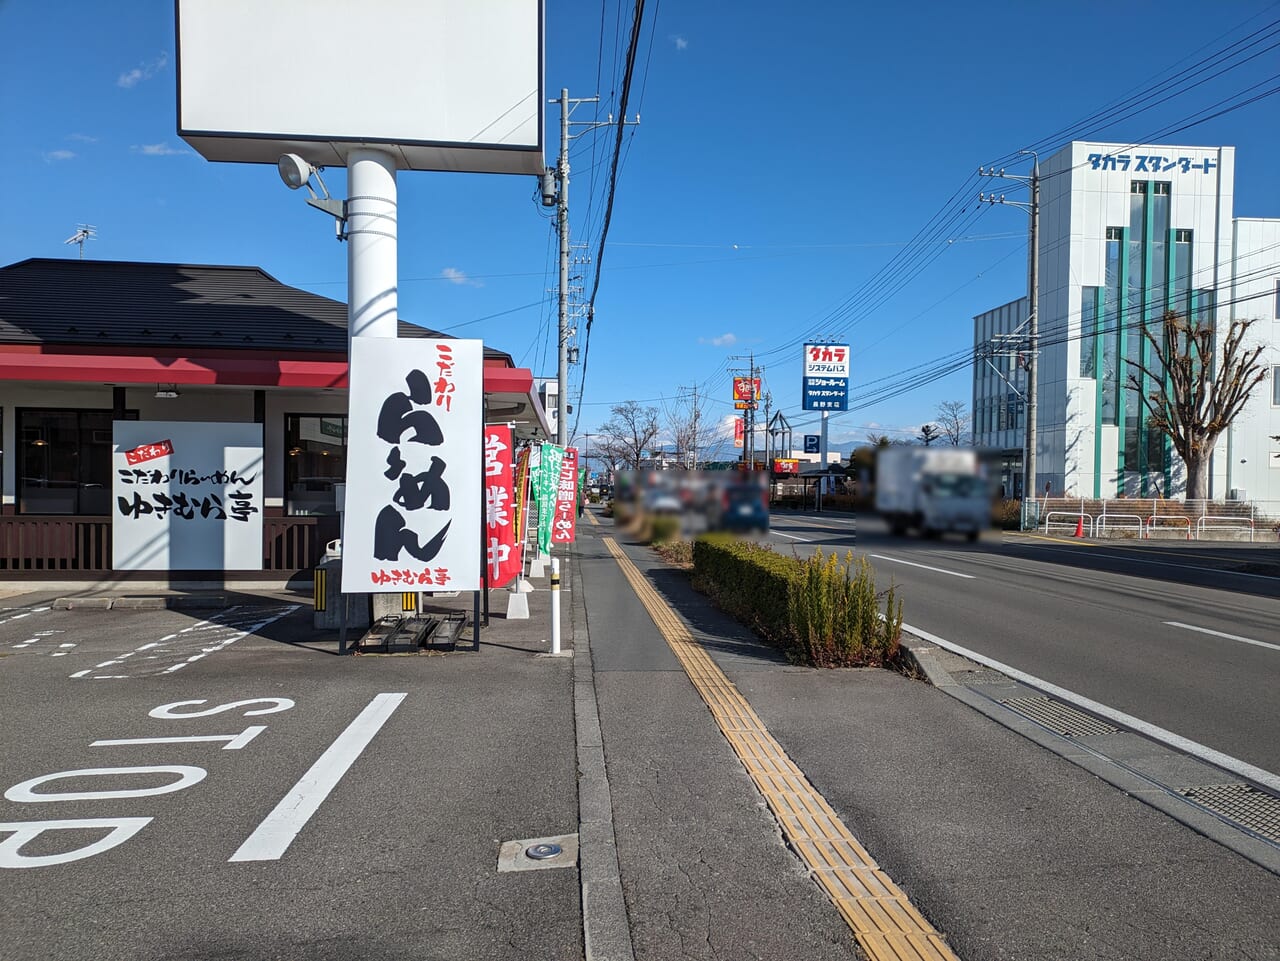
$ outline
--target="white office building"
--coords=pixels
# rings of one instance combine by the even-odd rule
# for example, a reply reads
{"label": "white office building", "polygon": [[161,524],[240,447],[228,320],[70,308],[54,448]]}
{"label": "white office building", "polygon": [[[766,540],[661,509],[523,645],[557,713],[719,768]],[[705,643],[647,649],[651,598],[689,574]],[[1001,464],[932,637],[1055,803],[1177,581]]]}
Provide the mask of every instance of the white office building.
{"label": "white office building", "polygon": [[[1257,319],[1247,342],[1263,344],[1267,378],[1213,450],[1209,496],[1280,501],[1280,415],[1280,220],[1235,217],[1234,147],[1146,146],[1074,142],[1041,164],[1038,387],[1036,493],[1097,498],[1183,496],[1186,488],[1185,467],[1165,436],[1149,429],[1138,392],[1128,385],[1131,359],[1152,363],[1140,325],[1158,326],[1167,308],[1215,326],[1221,338],[1235,319]],[[1025,338],[1029,303],[1024,297],[974,317],[975,344],[988,356],[975,364],[973,410],[975,444],[1004,451],[1008,493],[1020,494],[1024,438]]]}

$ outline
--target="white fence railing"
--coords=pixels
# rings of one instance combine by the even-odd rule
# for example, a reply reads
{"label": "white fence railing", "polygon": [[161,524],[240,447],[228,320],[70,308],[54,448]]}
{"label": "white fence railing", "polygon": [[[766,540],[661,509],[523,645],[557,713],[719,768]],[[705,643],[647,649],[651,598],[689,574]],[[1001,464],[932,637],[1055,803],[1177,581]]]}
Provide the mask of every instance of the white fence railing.
{"label": "white fence railing", "polygon": [[1150,539],[1221,540],[1264,542],[1280,539],[1280,501],[1228,501],[1137,498],[1095,499],[1085,498],[1042,498],[1026,504],[1024,527],[1048,533],[1112,538],[1119,537]]}

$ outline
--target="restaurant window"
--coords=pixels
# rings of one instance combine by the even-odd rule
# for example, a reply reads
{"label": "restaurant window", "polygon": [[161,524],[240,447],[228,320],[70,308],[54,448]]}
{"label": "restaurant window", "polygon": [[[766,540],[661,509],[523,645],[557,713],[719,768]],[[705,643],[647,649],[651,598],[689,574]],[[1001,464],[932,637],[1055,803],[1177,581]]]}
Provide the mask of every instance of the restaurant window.
{"label": "restaurant window", "polygon": [[286,415],[285,471],[286,513],[290,515],[336,514],[334,483],[345,483],[347,418],[343,415],[292,415]]}
{"label": "restaurant window", "polygon": [[17,500],[19,513],[27,514],[108,515],[111,509],[112,412],[108,410],[28,409],[16,411],[17,467]]}

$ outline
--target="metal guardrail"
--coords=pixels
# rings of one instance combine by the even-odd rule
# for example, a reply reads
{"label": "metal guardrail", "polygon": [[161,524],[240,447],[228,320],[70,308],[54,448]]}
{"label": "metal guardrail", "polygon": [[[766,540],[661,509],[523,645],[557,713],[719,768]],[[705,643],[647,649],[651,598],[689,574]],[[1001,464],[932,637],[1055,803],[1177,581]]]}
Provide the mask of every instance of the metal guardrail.
{"label": "metal guardrail", "polygon": [[1043,529],[1048,532],[1052,523],[1051,518],[1055,516],[1069,517],[1075,519],[1066,525],[1078,529],[1083,525],[1087,536],[1094,537],[1094,518],[1090,515],[1083,512],[1059,511],[1049,511],[1043,514]]}
{"label": "metal guardrail", "polygon": [[1249,538],[1251,543],[1255,541],[1255,523],[1252,518],[1233,516],[1223,516],[1205,515],[1198,518],[1196,528],[1196,538],[1201,540],[1205,531],[1228,530],[1240,530],[1242,525],[1246,525],[1249,532]]}
{"label": "metal guardrail", "polygon": [[[1104,513],[1099,515],[1095,523],[1095,535],[1099,537],[1105,537],[1108,526],[1115,526],[1122,530],[1133,529],[1140,538],[1144,533],[1144,522],[1142,516],[1135,514],[1113,513],[1109,514]],[[1135,522],[1131,529],[1128,524],[1113,523],[1111,522],[1130,521]]]}
{"label": "metal guardrail", "polygon": [[1048,528],[1045,522],[1049,515],[1094,518],[1093,535],[1100,537],[1184,537],[1197,540],[1272,540],[1280,537],[1280,501],[1238,501],[1182,500],[1159,498],[1103,498],[1041,498],[1024,506],[1024,529]]}

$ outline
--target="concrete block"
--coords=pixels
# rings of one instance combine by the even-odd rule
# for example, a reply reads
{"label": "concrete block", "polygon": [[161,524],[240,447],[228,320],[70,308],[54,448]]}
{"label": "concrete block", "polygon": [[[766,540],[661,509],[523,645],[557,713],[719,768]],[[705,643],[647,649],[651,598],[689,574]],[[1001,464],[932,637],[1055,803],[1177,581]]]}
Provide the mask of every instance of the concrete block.
{"label": "concrete block", "polygon": [[79,609],[94,610],[110,610],[114,598],[106,597],[65,597],[56,599],[53,605],[54,609],[63,610],[75,610]]}
{"label": "concrete block", "polygon": [[128,596],[115,598],[111,610],[164,610],[168,608],[169,598],[162,596]]}

